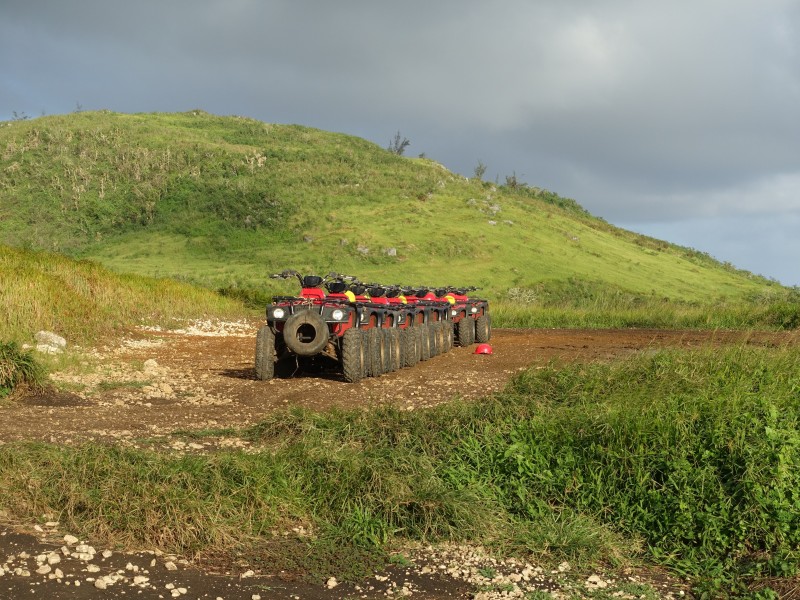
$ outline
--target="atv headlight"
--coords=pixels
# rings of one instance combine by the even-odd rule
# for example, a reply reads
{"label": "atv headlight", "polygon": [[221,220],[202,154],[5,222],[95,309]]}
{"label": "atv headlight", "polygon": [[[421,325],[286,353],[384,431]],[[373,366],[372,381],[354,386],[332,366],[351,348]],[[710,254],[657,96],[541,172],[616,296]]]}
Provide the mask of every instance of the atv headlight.
{"label": "atv headlight", "polygon": [[282,319],[285,315],[285,311],[281,308],[275,308],[273,311],[273,318],[278,319]]}
{"label": "atv headlight", "polygon": [[478,308],[476,307],[472,307],[470,312],[474,314],[478,312]]}
{"label": "atv headlight", "polygon": [[333,320],[338,321],[342,321],[344,318],[344,311],[340,309],[336,309],[332,312],[332,316]]}
{"label": "atv headlight", "polygon": [[458,311],[456,310],[451,310],[451,316],[455,317],[456,316],[458,315]]}
{"label": "atv headlight", "polygon": [[367,318],[367,314],[366,313],[362,313],[360,317],[360,321],[362,322],[366,322]]}

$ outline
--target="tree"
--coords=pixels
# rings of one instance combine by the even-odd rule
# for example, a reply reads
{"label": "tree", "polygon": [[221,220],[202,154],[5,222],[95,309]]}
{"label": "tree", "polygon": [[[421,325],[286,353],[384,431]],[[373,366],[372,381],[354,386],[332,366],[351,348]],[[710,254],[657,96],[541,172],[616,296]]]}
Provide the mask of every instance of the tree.
{"label": "tree", "polygon": [[406,147],[410,145],[410,141],[406,138],[402,136],[399,129],[396,134],[392,140],[390,140],[390,143],[387,149],[392,153],[399,156],[404,154]]}
{"label": "tree", "polygon": [[479,160],[478,163],[474,169],[474,175],[476,179],[481,180],[488,167]]}

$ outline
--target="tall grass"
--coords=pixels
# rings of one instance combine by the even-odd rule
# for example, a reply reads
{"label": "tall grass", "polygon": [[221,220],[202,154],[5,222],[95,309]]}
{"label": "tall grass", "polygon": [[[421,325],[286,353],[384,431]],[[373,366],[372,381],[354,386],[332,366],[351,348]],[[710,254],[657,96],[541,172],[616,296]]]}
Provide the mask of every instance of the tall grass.
{"label": "tall grass", "polygon": [[112,273],[100,265],[87,261],[75,261],[55,254],[22,250],[0,245],[0,328],[0,339],[27,340],[38,330],[45,329],[54,331],[66,336],[74,343],[95,340],[98,336],[142,322],[163,322],[173,318],[240,315],[243,311],[240,303],[219,296],[210,291],[174,281]]}
{"label": "tall grass", "polygon": [[800,327],[800,288],[773,290],[747,295],[738,299],[709,299],[704,302],[689,302],[651,295],[634,294],[603,282],[567,280],[530,288],[511,288],[491,306],[493,323],[497,327],[530,328],[569,327],[584,328],[612,328],[743,329],[793,330]]}
{"label": "tall grass", "polygon": [[38,362],[31,351],[23,351],[15,342],[4,343],[0,341],[0,399],[10,394],[14,388],[21,384],[26,384],[36,387],[41,386],[45,377],[45,370],[42,364]]}
{"label": "tall grass", "polygon": [[655,353],[618,363],[553,367],[522,373],[505,392],[479,402],[450,404],[424,411],[405,412],[388,407],[322,414],[300,411],[277,414],[245,434],[264,449],[256,455],[224,451],[209,456],[181,457],[140,450],[17,444],[0,447],[0,483],[4,508],[20,515],[58,514],[64,526],[109,539],[189,551],[252,546],[300,522],[322,538],[378,550],[390,539],[467,540],[491,545],[511,553],[532,553],[583,562],[631,558],[640,547],[646,559],[692,577],[700,589],[717,595],[757,587],[762,579],[796,574],[800,548],[800,351],[796,348],[773,349],[738,347],[729,349]]}

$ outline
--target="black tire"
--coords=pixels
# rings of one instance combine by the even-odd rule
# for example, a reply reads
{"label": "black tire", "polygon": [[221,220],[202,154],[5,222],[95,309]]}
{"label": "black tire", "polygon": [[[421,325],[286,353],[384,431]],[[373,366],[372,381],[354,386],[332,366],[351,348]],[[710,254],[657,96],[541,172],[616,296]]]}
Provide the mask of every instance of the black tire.
{"label": "black tire", "polygon": [[360,330],[354,329],[347,330],[342,339],[342,368],[345,381],[349,383],[355,383],[361,380],[364,376],[366,369],[365,337]]}
{"label": "black tire", "polygon": [[488,342],[491,336],[491,330],[489,317],[486,315],[482,315],[476,320],[475,329],[475,339],[477,343],[484,343]]}
{"label": "black tire", "polygon": [[396,371],[400,369],[402,365],[401,358],[402,347],[400,341],[400,330],[394,328],[388,329],[390,348],[390,358],[391,362],[390,369],[392,371]]}
{"label": "black tire", "polygon": [[431,356],[433,357],[438,355],[442,353],[441,342],[441,338],[440,333],[441,329],[439,323],[431,323],[429,327],[430,331],[431,341]]}
{"label": "black tire", "polygon": [[402,368],[406,367],[406,352],[408,344],[408,333],[409,333],[407,329],[398,329],[398,334],[400,350],[399,355],[399,367]]}
{"label": "black tire", "polygon": [[442,323],[443,328],[443,332],[444,346],[443,352],[448,352],[452,349],[453,343],[453,329],[452,322],[446,321]]}
{"label": "black tire", "polygon": [[392,349],[390,335],[390,329],[386,328],[380,328],[381,338],[382,336],[383,351],[382,356],[383,372],[388,373],[392,371]]}
{"label": "black tire", "polygon": [[439,322],[436,324],[437,336],[438,354],[443,354],[447,352],[446,344],[445,323],[443,322]]}
{"label": "black tire", "polygon": [[256,338],[255,365],[256,378],[259,380],[269,380],[274,377],[275,363],[275,338],[274,334],[268,325],[264,325],[258,330]]}
{"label": "black tire", "polygon": [[417,333],[413,327],[407,327],[402,331],[405,331],[405,348],[403,352],[403,367],[413,367],[419,360],[417,354],[419,351],[419,345],[417,342]]}
{"label": "black tire", "polygon": [[380,329],[372,328],[363,331],[368,340],[368,374],[372,377],[378,377],[384,373],[383,362],[383,344]]}
{"label": "black tire", "polygon": [[327,325],[319,314],[310,310],[304,310],[289,317],[286,322],[283,331],[283,337],[287,347],[296,354],[300,356],[313,356],[323,351],[329,340],[329,334]]}
{"label": "black tire", "polygon": [[458,323],[458,337],[459,345],[463,347],[471,345],[475,339],[475,322],[471,317],[465,316]]}
{"label": "black tire", "polygon": [[420,344],[420,361],[426,361],[430,359],[432,354],[431,349],[431,344],[430,327],[426,324],[421,324],[417,327],[419,328]]}

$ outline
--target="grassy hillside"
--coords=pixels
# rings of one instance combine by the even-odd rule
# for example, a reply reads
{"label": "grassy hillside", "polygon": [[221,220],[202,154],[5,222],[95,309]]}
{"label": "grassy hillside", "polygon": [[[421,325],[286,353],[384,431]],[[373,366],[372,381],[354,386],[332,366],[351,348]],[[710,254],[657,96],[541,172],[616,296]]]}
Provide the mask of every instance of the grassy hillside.
{"label": "grassy hillside", "polygon": [[56,254],[21,250],[0,245],[0,341],[28,341],[36,331],[43,329],[56,332],[66,337],[71,344],[90,341],[105,333],[143,321],[158,323],[174,318],[209,316],[228,316],[242,313],[242,308],[237,302],[223,298],[210,291],[170,280],[157,280],[141,276],[116,274],[93,262],[72,260]]}
{"label": "grassy hillside", "polygon": [[291,125],[275,125],[238,117],[216,117],[198,110],[179,114],[124,114],[92,112],[0,123],[0,242],[93,258],[118,271],[183,279],[209,286],[287,291],[291,287],[266,289],[268,273],[289,267],[321,273],[333,270],[389,282],[481,285],[490,298],[506,297],[512,289],[546,294],[571,280],[642,296],[697,302],[756,294],[777,284],[719,263],[702,253],[623,231],[589,215],[573,201],[528,186],[501,186],[457,176],[430,159],[400,157],[360,138]]}

